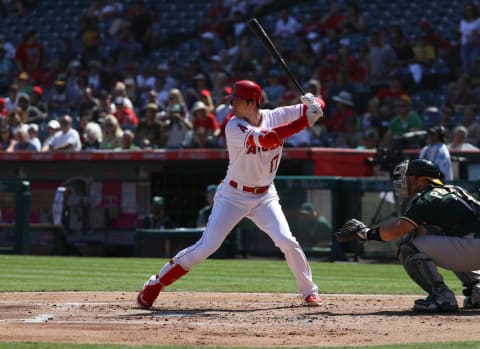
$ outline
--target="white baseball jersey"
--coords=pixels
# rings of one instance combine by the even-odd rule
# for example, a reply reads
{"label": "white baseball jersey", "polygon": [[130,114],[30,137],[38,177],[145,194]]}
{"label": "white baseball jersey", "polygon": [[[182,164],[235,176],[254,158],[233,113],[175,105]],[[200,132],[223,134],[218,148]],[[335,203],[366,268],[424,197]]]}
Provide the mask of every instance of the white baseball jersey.
{"label": "white baseball jersey", "polygon": [[278,108],[271,110],[259,110],[262,116],[260,125],[256,127],[244,120],[235,116],[227,123],[225,130],[227,147],[229,155],[229,164],[226,177],[247,186],[266,186],[272,183],[277,171],[279,165],[283,147],[278,147],[271,149],[266,148],[249,146],[247,142],[248,137],[254,133],[263,130],[270,130],[275,127],[292,121],[299,118],[302,115],[304,106],[301,104]]}

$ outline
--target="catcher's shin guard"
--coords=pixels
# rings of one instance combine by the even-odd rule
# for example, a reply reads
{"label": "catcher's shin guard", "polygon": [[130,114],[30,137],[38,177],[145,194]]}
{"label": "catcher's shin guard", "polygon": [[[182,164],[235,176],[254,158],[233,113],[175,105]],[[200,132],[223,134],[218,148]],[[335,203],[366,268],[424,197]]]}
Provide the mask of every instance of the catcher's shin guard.
{"label": "catcher's shin guard", "polygon": [[405,242],[400,244],[397,252],[399,259],[407,273],[419,286],[429,294],[432,294],[434,287],[445,282],[444,281],[436,266],[430,258],[422,253],[410,242]]}
{"label": "catcher's shin guard", "polygon": [[143,289],[138,293],[137,298],[137,302],[138,306],[148,309],[152,306],[155,300],[164,287],[169,285],[184,275],[189,271],[184,269],[180,265],[175,263],[172,258],[168,263],[164,265],[159,274],[153,275],[144,285]]}

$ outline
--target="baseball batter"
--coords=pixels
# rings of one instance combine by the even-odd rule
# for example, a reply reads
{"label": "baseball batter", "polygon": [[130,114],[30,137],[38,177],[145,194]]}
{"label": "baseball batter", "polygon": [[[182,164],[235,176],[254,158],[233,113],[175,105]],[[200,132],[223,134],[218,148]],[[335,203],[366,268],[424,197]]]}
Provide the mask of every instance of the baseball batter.
{"label": "baseball batter", "polygon": [[262,98],[262,88],[253,81],[242,80],[235,83],[230,97],[233,115],[226,125],[225,133],[229,159],[229,164],[226,176],[216,191],[213,208],[206,227],[200,239],[193,245],[181,251],[162,267],[159,273],[151,276],[137,296],[136,303],[143,308],[150,308],[164,287],[169,285],[184,275],[193,267],[206,259],[219,248],[229,232],[245,217],[251,219],[256,225],[270,236],[275,244],[283,253],[290,269],[294,275],[300,292],[308,306],[319,306],[321,302],[317,287],[313,282],[310,266],[300,245],[292,234],[279,202],[279,198],[273,182],[281,160],[283,140],[307,127],[312,126],[323,114],[324,102],[310,94],[300,97],[303,104],[281,107],[271,110],[260,109]]}
{"label": "baseball batter", "polygon": [[455,295],[447,286],[438,270],[437,266],[453,271],[462,282],[464,287],[464,308],[480,308],[480,275],[478,271],[480,267],[480,202],[460,186],[446,185],[442,182],[443,176],[438,166],[429,160],[423,159],[402,162],[394,168],[394,184],[399,198],[413,198],[408,203],[402,216],[393,222],[371,229],[359,220],[351,219],[342,226],[337,234],[337,239],[342,242],[350,241],[356,238],[363,242],[369,240],[387,241],[404,236],[399,242],[397,254],[407,273],[429,296],[425,299],[416,300],[412,310],[419,312],[453,312],[459,310]]}

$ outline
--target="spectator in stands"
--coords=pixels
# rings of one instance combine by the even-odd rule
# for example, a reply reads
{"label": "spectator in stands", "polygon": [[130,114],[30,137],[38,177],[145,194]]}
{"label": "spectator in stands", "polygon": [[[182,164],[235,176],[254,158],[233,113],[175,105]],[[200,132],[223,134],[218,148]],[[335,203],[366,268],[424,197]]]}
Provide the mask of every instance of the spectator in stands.
{"label": "spectator in stands", "polygon": [[149,103],[146,107],[146,112],[144,118],[140,120],[136,131],[137,143],[141,148],[162,148],[165,144],[165,134],[163,125],[157,119],[158,106],[154,103]]}
{"label": "spectator in stands", "polygon": [[13,135],[15,135],[16,129],[24,125],[21,118],[21,114],[18,108],[17,108],[8,113],[7,122],[10,128]]}
{"label": "spectator in stands", "polygon": [[214,113],[215,109],[215,105],[212,98],[211,93],[211,91],[207,89],[201,89],[199,95],[199,100],[203,102],[207,107],[207,111],[210,113]]}
{"label": "spectator in stands", "polygon": [[93,90],[94,91],[99,91],[106,86],[102,86],[101,76],[100,72],[101,68],[101,64],[100,61],[91,59],[88,63],[86,73],[86,86],[82,86],[82,89],[84,92],[85,88],[89,88]]}
{"label": "spectator in stands", "polygon": [[281,82],[280,77],[280,71],[277,69],[271,69],[268,73],[264,90],[267,95],[268,100],[274,105],[277,106],[281,105],[281,99],[286,90],[286,86]]}
{"label": "spectator in stands", "polygon": [[[164,81],[165,83],[165,89],[166,91],[170,91],[171,89],[176,88],[178,83],[176,79],[171,75],[172,73],[170,70],[169,63],[167,62],[160,62],[156,67],[154,74],[155,79],[159,79]],[[200,87],[199,85],[198,91],[204,88],[209,88],[209,86]]]}
{"label": "spectator in stands", "polygon": [[101,19],[102,17],[102,1],[100,0],[92,0],[84,15],[90,17],[95,17],[93,18]]}
{"label": "spectator in stands", "polygon": [[48,134],[45,140],[43,141],[41,151],[44,152],[49,151],[51,142],[57,132],[60,131],[60,123],[55,119],[48,121]]}
{"label": "spectator in stands", "polygon": [[6,108],[6,102],[4,98],[0,97],[0,121],[8,116],[8,112]]}
{"label": "spectator in stands", "polygon": [[153,35],[152,34],[153,19],[149,12],[146,8],[144,3],[140,0],[135,0],[130,8],[128,8],[126,13],[129,24],[128,25],[133,35],[134,40],[142,46],[143,52],[145,55],[149,53],[151,49],[152,45],[152,41]]}
{"label": "spectator in stands", "polygon": [[338,148],[356,148],[360,145],[362,140],[363,134],[358,125],[359,124],[357,116],[349,116],[345,121],[345,132],[337,133],[334,142],[332,146]]}
{"label": "spectator in stands", "polygon": [[342,91],[337,95],[332,97],[332,100],[336,102],[335,108],[332,114],[327,116],[320,120],[321,124],[323,122],[329,133],[333,134],[346,132],[346,122],[348,118],[354,118],[357,116],[357,112],[354,109],[354,102],[352,94],[347,91]]}
{"label": "spectator in stands", "polygon": [[343,20],[342,26],[347,27],[353,32],[360,33],[364,33],[367,28],[367,24],[366,19],[364,15],[357,2],[351,1],[347,4],[347,10],[344,21]]}
{"label": "spectator in stands", "polygon": [[106,115],[113,114],[115,111],[115,107],[111,100],[111,96],[107,91],[103,90],[98,94],[98,103],[91,111],[90,117],[92,122],[93,121],[98,123],[102,123]]}
{"label": "spectator in stands", "polygon": [[59,62],[60,66],[60,69],[67,70],[65,69],[73,68],[75,69],[80,68],[80,63],[77,59],[79,56],[79,51],[75,48],[74,43],[71,37],[66,33],[61,39],[61,44],[58,52],[55,57]]}
{"label": "spectator in stands", "polygon": [[31,124],[27,124],[27,130],[30,142],[32,143],[35,148],[35,151],[41,151],[41,146],[42,148],[41,142],[38,136],[39,134],[39,129],[38,125],[34,123],[29,123]]}
{"label": "spectator in stands", "polygon": [[412,47],[415,57],[415,61],[423,67],[431,67],[434,62],[436,58],[436,50],[433,43],[428,41],[427,33],[421,32],[416,35],[414,43]]}
{"label": "spectator in stands", "polygon": [[23,126],[18,127],[15,132],[15,138],[16,142],[14,145],[13,150],[14,152],[23,151],[31,151],[35,152],[38,151],[37,149],[30,139],[28,133],[27,126],[25,125],[21,125]]}
{"label": "spectator in stands", "polygon": [[213,5],[209,8],[208,13],[208,18],[202,18],[201,21],[200,30],[203,32],[213,32],[218,35],[222,35],[225,33],[227,25],[228,25],[226,20],[228,13],[228,9],[224,5],[223,0],[214,0]]}
{"label": "spectator in stands", "polygon": [[148,229],[171,229],[176,228],[176,223],[166,214],[165,207],[165,201],[164,197],[160,196],[155,196],[152,198],[151,209],[150,214],[145,217],[143,221],[143,228]]}
{"label": "spectator in stands", "polygon": [[104,4],[101,10],[101,14],[103,18],[117,18],[122,15],[124,8],[122,2],[114,0],[108,0],[106,4]]}
{"label": "spectator in stands", "polygon": [[117,81],[114,86],[112,92],[112,99],[114,103],[118,96],[123,98],[123,102],[126,107],[133,110],[135,109],[135,107],[132,100],[131,100],[127,94],[126,87],[124,81]]}
{"label": "spectator in stands", "polygon": [[454,131],[453,132],[453,137],[451,142],[447,144],[449,151],[455,150],[464,151],[470,151],[474,150],[476,151],[480,149],[476,146],[472,144],[467,142],[468,132],[468,131],[465,127],[460,125],[460,126],[455,127]]}
{"label": "spectator in stands", "polygon": [[[227,115],[232,112],[232,107],[230,103],[229,104],[228,96],[231,95],[232,89],[230,86],[226,86],[223,90],[222,98],[223,98],[221,102],[217,104],[215,111],[215,115],[218,122],[221,126]],[[222,131],[223,133],[223,128]]]}
{"label": "spectator in stands", "polygon": [[4,95],[8,91],[8,87],[10,86],[13,80],[13,76],[12,72],[13,65],[11,59],[7,55],[7,51],[4,46],[0,44],[0,95]]}
{"label": "spectator in stands", "polygon": [[213,74],[212,84],[211,95],[213,101],[214,107],[215,108],[220,104],[224,103],[224,89],[229,86],[229,78],[228,74],[224,71],[218,71]]}
{"label": "spectator in stands", "polygon": [[191,120],[191,116],[189,112],[189,109],[186,102],[183,94],[181,90],[177,88],[173,88],[169,90],[168,94],[168,98],[167,102],[165,106],[165,110],[171,110],[172,107],[178,105],[181,107],[183,113],[187,119]]}
{"label": "spectator in stands", "polygon": [[30,98],[26,93],[20,93],[18,94],[17,103],[17,110],[19,111],[21,118],[22,123],[26,124],[26,123],[30,122],[29,118],[29,114]]}
{"label": "spectator in stands", "polygon": [[337,30],[341,28],[345,21],[345,16],[344,11],[339,1],[331,1],[329,11],[323,15],[321,19],[321,24],[323,25],[323,29],[326,33],[330,30]]}
{"label": "spectator in stands", "polygon": [[167,118],[164,122],[166,135],[166,148],[182,148],[184,145],[190,132],[193,128],[192,124],[186,117],[184,113],[183,107],[179,104],[173,104],[167,112]]}
{"label": "spectator in stands", "polygon": [[277,19],[275,23],[274,36],[278,36],[283,38],[287,38],[295,36],[301,29],[302,27],[295,17],[290,13],[288,9],[285,8],[280,11],[280,15],[278,19]]}
{"label": "spectator in stands", "polygon": [[42,82],[43,71],[45,56],[44,47],[37,39],[37,33],[32,30],[25,33],[21,42],[17,45],[15,55],[15,61],[20,72],[26,72],[31,77],[35,84],[38,84]]}
{"label": "spectator in stands", "polygon": [[215,194],[217,189],[217,185],[213,184],[211,184],[207,186],[205,194],[206,196],[207,205],[203,206],[199,211],[197,217],[196,226],[197,228],[201,228],[206,226],[213,206],[213,202]]}
{"label": "spectator in stands", "polygon": [[462,124],[468,131],[467,142],[471,143],[476,146],[480,146],[480,124],[477,120],[477,111],[478,109],[476,105],[470,105],[465,107],[463,115],[464,116]]}
{"label": "spectator in stands", "polygon": [[133,130],[137,128],[138,122],[138,118],[134,110],[130,108],[125,106],[124,97],[117,96],[114,101],[116,110],[112,113],[117,119],[119,124],[122,129],[129,129]]}
{"label": "spectator in stands", "polygon": [[196,129],[200,127],[204,127],[207,132],[209,138],[215,138],[219,136],[221,131],[220,127],[216,119],[215,115],[209,112],[205,104],[201,101],[197,101],[194,105],[191,112],[193,117],[193,128]]}
{"label": "spectator in stands", "polygon": [[358,144],[357,149],[363,150],[366,149],[377,149],[379,144],[379,140],[380,140],[378,133],[375,129],[367,129],[363,131],[363,132],[360,143]]}
{"label": "spectator in stands", "polygon": [[442,126],[435,126],[428,129],[427,138],[427,144],[420,150],[419,158],[427,159],[433,162],[437,165],[444,176],[444,180],[448,182],[453,181],[453,171],[451,159],[449,150],[446,144],[446,129]]}
{"label": "spectator in stands", "polygon": [[51,141],[49,145],[49,151],[58,152],[71,152],[80,151],[82,146],[80,139],[79,132],[72,127],[72,119],[70,115],[64,115],[59,118],[60,127],[60,131],[55,134]]}
{"label": "spectator in stands", "polygon": [[35,109],[34,113],[30,114],[30,116],[34,122],[36,117],[38,123],[41,120],[45,120],[48,116],[48,109],[47,105],[43,100],[42,98],[44,93],[43,89],[39,86],[38,85],[33,87],[31,96],[30,101],[30,108]]}
{"label": "spectator in stands", "polygon": [[453,105],[449,103],[443,103],[443,104],[440,109],[440,125],[446,128],[447,129],[449,134],[453,131],[454,127],[458,125],[455,124],[455,109]]}
{"label": "spectator in stands", "polygon": [[216,138],[210,135],[209,131],[205,127],[201,126],[194,129],[190,139],[185,143],[184,148],[195,148],[199,149],[216,148],[218,147],[218,143]]}
{"label": "spectator in stands", "polygon": [[316,33],[317,35],[322,34],[323,36],[324,32],[324,27],[322,23],[322,18],[324,14],[321,10],[315,7],[311,9],[309,18],[306,19],[303,23],[303,33],[307,36],[311,33]]}
{"label": "spectator in stands", "polygon": [[331,246],[332,234],[332,228],[331,224],[325,216],[319,214],[311,202],[303,202],[297,214],[292,219],[292,232],[302,247],[308,250],[317,247],[327,248]]}
{"label": "spectator in stands", "polygon": [[5,99],[6,105],[5,103],[5,108],[9,113],[17,108],[19,90],[18,85],[15,83],[9,86],[8,95]]}
{"label": "spectator in stands", "polygon": [[123,131],[123,133],[120,147],[113,149],[116,150],[129,151],[136,150],[140,150],[140,149],[135,143],[134,145],[135,136],[134,132],[128,129]]}
{"label": "spectator in stands", "polygon": [[353,98],[357,90],[356,86],[353,82],[349,76],[348,67],[343,67],[337,71],[335,80],[328,83],[327,86],[326,96],[334,96],[338,95],[341,91],[345,91],[351,94]]}
{"label": "spectator in stands", "polygon": [[393,106],[395,100],[403,95],[408,95],[408,92],[404,88],[400,76],[395,74],[393,74],[388,77],[388,86],[384,87],[377,90],[374,96],[369,103],[371,103],[370,108],[376,109],[375,115],[380,109],[383,105],[388,104]]}
{"label": "spectator in stands", "polygon": [[78,111],[79,115],[83,116],[87,116],[90,118],[94,109],[99,105],[99,101],[94,95],[93,91],[91,87],[86,87],[83,91],[82,97],[80,102],[79,105]]}
{"label": "spectator in stands", "polygon": [[461,34],[461,48],[460,52],[463,66],[463,71],[467,74],[471,73],[476,61],[480,55],[480,18],[478,6],[475,2],[468,2],[464,7],[463,16],[459,24],[459,30]]}
{"label": "spectator in stands", "polygon": [[62,74],[57,77],[54,83],[54,88],[49,95],[47,100],[47,104],[48,110],[57,114],[67,113],[70,111],[74,101],[71,99],[67,93],[66,86],[66,76]]}
{"label": "spectator in stands", "polygon": [[383,87],[387,84],[387,79],[395,69],[397,63],[396,60],[396,56],[395,52],[391,46],[385,43],[381,33],[376,31],[369,34],[369,52],[368,57],[370,68],[370,88],[372,93],[375,93],[378,88]]}
{"label": "spectator in stands", "polygon": [[415,62],[415,56],[412,47],[403,30],[399,24],[395,23],[391,27],[391,39],[390,44],[395,53],[396,57],[396,73],[403,77],[408,81],[412,73],[412,66]]}
{"label": "spectator in stands", "polygon": [[335,81],[337,77],[337,74],[341,67],[338,62],[338,58],[336,54],[332,55],[327,55],[319,66],[314,74],[314,80],[321,81],[324,88],[322,92],[323,97],[328,99],[333,96],[328,95],[328,89],[325,87],[329,84]]}
{"label": "spectator in stands", "polygon": [[16,141],[7,122],[3,120],[0,120],[0,152],[12,152]]}
{"label": "spectator in stands", "polygon": [[123,132],[120,126],[116,117],[110,114],[105,116],[102,128],[103,132],[102,137],[102,141],[100,145],[100,149],[110,150],[117,148],[121,146],[121,141]]}
{"label": "spectator in stands", "polygon": [[85,140],[82,145],[82,150],[84,151],[88,151],[95,150],[99,149],[102,142],[102,131],[101,126],[97,123],[93,121],[91,121],[87,123],[85,130]]}
{"label": "spectator in stands", "polygon": [[477,104],[477,99],[475,94],[471,86],[471,77],[467,74],[460,74],[456,81],[451,83],[448,85],[449,89],[447,96],[446,102],[454,105],[456,110],[463,107],[467,105],[473,105]]}
{"label": "spectator in stands", "polygon": [[284,145],[286,147],[308,147],[311,145],[312,141],[312,132],[314,131],[309,128],[306,128],[291,136],[285,140]]}
{"label": "spectator in stands", "polygon": [[24,93],[30,96],[31,95],[33,86],[30,80],[29,74],[25,72],[21,72],[17,77],[15,80],[19,88],[19,93]]}
{"label": "spectator in stands", "polygon": [[15,53],[16,49],[13,43],[6,39],[5,35],[1,34],[0,35],[0,47],[3,47],[6,51],[6,58],[11,60],[13,61],[15,57]]}
{"label": "spectator in stands", "polygon": [[396,115],[391,121],[389,127],[382,140],[382,144],[386,146],[390,146],[392,141],[393,137],[397,136],[401,136],[408,132],[414,131],[418,131],[423,129],[423,122],[421,118],[418,113],[412,110],[412,101],[408,95],[402,95],[395,100],[394,105]]}
{"label": "spectator in stands", "polygon": [[90,61],[96,61],[100,60],[99,49],[101,41],[101,35],[98,23],[98,17],[87,14],[80,18],[81,45],[80,58],[82,67],[87,68]]}

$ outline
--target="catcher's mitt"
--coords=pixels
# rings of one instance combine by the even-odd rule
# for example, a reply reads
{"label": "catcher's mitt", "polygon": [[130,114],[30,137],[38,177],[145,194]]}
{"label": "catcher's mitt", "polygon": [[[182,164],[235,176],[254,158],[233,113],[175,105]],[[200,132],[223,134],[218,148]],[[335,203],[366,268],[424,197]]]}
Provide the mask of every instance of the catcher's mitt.
{"label": "catcher's mitt", "polygon": [[362,242],[365,242],[367,239],[367,233],[370,229],[366,224],[359,220],[355,219],[351,219],[344,223],[344,224],[336,233],[336,237],[339,242],[348,242],[352,240],[357,239]]}

